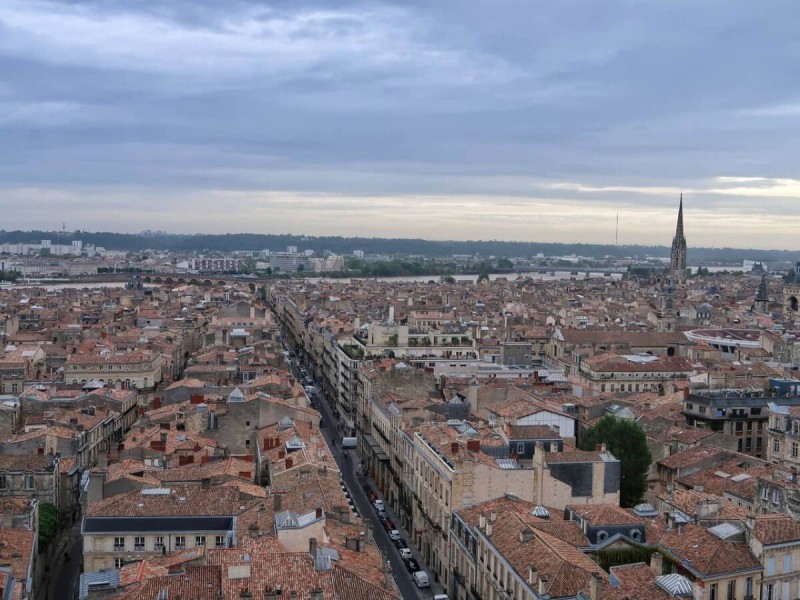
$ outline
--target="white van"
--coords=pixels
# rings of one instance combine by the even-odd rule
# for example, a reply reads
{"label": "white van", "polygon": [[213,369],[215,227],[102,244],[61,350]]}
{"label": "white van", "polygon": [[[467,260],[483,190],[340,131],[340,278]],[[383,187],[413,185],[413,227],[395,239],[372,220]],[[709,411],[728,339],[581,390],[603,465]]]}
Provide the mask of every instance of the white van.
{"label": "white van", "polygon": [[430,587],[429,579],[427,573],[423,571],[418,571],[411,574],[414,581],[418,588],[426,588]]}
{"label": "white van", "polygon": [[433,596],[433,600],[448,600],[448,598],[447,594],[436,594]]}

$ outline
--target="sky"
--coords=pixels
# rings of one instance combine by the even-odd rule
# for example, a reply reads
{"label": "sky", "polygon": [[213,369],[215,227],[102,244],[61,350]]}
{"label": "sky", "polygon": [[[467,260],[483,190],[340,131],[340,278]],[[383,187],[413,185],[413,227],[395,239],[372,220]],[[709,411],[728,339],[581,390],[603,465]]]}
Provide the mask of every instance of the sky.
{"label": "sky", "polygon": [[606,243],[669,245],[673,234],[679,197],[682,192],[688,245],[800,249],[800,77],[800,3],[790,0],[763,3],[739,0],[603,0],[441,0],[363,1],[133,0],[71,1],[3,0],[0,4],[0,229],[58,229],[104,231],[237,232]]}

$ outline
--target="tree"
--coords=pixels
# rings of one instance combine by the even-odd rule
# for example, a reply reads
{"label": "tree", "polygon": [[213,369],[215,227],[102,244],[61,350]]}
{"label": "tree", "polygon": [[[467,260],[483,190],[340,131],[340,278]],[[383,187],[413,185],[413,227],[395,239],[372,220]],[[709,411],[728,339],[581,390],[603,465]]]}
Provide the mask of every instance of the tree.
{"label": "tree", "polygon": [[512,261],[504,257],[502,257],[498,260],[497,265],[498,269],[507,270],[513,269],[514,265],[513,265]]}
{"label": "tree", "polygon": [[644,431],[637,423],[629,420],[617,419],[611,416],[604,416],[597,424],[583,432],[579,446],[584,450],[594,450],[597,444],[605,443],[607,448],[621,463],[620,504],[624,507],[632,507],[640,502],[647,487],[647,475],[652,459]]}
{"label": "tree", "polygon": [[38,507],[38,528],[39,526],[38,537],[39,547],[44,548],[55,536],[58,525],[58,513],[56,508],[53,504],[47,503],[40,503]]}

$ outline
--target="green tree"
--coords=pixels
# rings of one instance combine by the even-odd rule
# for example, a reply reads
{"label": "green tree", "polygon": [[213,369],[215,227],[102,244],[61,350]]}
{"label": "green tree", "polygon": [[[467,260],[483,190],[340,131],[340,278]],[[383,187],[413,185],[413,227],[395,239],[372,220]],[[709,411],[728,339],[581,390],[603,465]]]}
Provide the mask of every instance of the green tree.
{"label": "green tree", "polygon": [[456,283],[456,282],[455,278],[451,275],[444,275],[440,277],[440,282],[446,284],[452,284]]}
{"label": "green tree", "polygon": [[498,269],[506,270],[513,269],[514,265],[513,265],[512,261],[504,257],[502,257],[498,260],[497,265]]}
{"label": "green tree", "polygon": [[55,536],[58,525],[58,513],[56,508],[53,504],[47,503],[41,503],[38,507],[38,525],[39,527],[38,536],[39,548],[45,548]]}
{"label": "green tree", "polygon": [[640,502],[647,487],[647,475],[652,459],[650,451],[647,445],[646,435],[640,426],[633,421],[617,419],[611,416],[605,416],[592,427],[583,432],[579,445],[582,450],[593,450],[597,444],[605,443],[607,448],[621,463],[620,504],[624,507],[632,507]]}
{"label": "green tree", "polygon": [[489,279],[489,275],[487,272],[483,272],[478,275],[476,283],[479,283],[484,280],[488,281]]}

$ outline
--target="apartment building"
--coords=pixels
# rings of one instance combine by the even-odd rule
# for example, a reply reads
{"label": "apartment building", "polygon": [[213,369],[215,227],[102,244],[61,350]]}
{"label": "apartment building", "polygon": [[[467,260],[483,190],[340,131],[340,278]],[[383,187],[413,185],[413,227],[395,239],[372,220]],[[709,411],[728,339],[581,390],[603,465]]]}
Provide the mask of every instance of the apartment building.
{"label": "apartment building", "polygon": [[800,406],[780,406],[770,401],[767,406],[768,422],[766,448],[766,459],[787,469],[797,469],[800,465]]}
{"label": "apartment building", "polygon": [[20,455],[0,454],[0,495],[4,496],[53,504],[58,510],[64,510],[61,491],[62,480],[59,465],[59,457],[49,454],[34,454]]}
{"label": "apartment building", "polygon": [[156,352],[139,350],[130,352],[113,352],[107,351],[96,354],[68,354],[64,369],[64,380],[73,384],[84,384],[94,379],[102,383],[117,383],[140,389],[153,389],[162,379],[162,356]]}
{"label": "apartment building", "polygon": [[[800,397],[796,396],[777,397],[777,394],[760,390],[730,390],[717,392],[692,393],[683,402],[683,412],[689,425],[704,427],[724,433],[737,439],[738,451],[761,458],[768,456],[769,426],[769,403],[784,407],[800,407]],[[781,443],[779,451],[771,451],[779,458],[786,449],[785,443]],[[771,442],[781,441],[775,431],[776,438]],[[780,416],[776,414],[776,423]],[[788,422],[786,417],[782,422]]]}
{"label": "apartment building", "polygon": [[84,567],[86,571],[98,571],[102,569],[118,569],[127,562],[168,554],[188,548],[224,548],[236,546],[236,517],[254,502],[240,500],[238,488],[185,486],[168,488],[148,488],[110,497],[89,506],[82,524]]}
{"label": "apartment building", "polygon": [[687,385],[695,370],[691,362],[683,357],[654,356],[647,354],[621,355],[605,353],[588,358],[577,352],[572,352],[571,380],[598,392],[627,392],[632,393],[653,391],[663,393],[675,391],[679,387]]}
{"label": "apartment building", "polygon": [[747,518],[746,523],[750,548],[763,567],[763,578],[761,590],[761,598],[776,600],[788,600],[800,597],[800,523],[785,515],[758,515]]}

